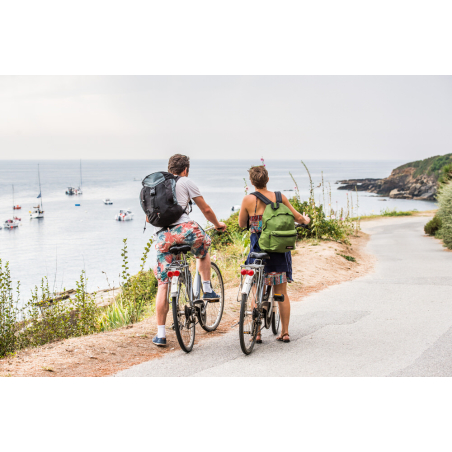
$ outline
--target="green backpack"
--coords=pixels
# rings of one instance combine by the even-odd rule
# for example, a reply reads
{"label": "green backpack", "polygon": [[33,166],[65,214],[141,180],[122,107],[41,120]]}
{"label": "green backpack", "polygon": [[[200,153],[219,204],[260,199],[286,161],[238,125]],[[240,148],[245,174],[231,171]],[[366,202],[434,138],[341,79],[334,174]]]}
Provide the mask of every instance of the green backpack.
{"label": "green backpack", "polygon": [[297,232],[295,228],[295,223],[294,216],[290,209],[283,204],[282,197],[280,192],[275,192],[277,202],[273,203],[267,198],[259,192],[253,192],[252,194],[266,204],[262,220],[262,232],[258,244],[262,251],[269,252],[284,253],[295,249],[295,245],[297,237]]}

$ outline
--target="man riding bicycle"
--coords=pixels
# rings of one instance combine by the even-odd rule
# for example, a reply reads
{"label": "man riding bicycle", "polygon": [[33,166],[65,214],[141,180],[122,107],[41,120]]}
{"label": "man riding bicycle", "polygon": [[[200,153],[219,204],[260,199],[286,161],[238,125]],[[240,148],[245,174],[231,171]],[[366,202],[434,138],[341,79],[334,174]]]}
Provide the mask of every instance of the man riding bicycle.
{"label": "man riding bicycle", "polygon": [[211,287],[210,278],[210,272],[211,266],[209,250],[211,242],[210,238],[206,233],[196,222],[191,220],[188,214],[188,207],[191,199],[197,205],[207,220],[211,222],[217,231],[223,231],[227,228],[224,223],[218,221],[214,212],[206,202],[196,184],[188,178],[190,163],[189,157],[179,154],[175,154],[168,161],[168,172],[180,177],[176,183],[176,193],[177,203],[185,209],[181,217],[170,226],[159,231],[156,238],[157,263],[154,272],[158,280],[158,289],[156,299],[156,310],[158,330],[157,334],[153,339],[153,343],[158,346],[166,346],[166,334],[165,327],[166,319],[169,309],[169,304],[167,296],[168,268],[175,258],[168,249],[173,245],[182,244],[190,245],[192,254],[196,257],[196,265],[202,279],[204,300],[215,300],[220,298]]}

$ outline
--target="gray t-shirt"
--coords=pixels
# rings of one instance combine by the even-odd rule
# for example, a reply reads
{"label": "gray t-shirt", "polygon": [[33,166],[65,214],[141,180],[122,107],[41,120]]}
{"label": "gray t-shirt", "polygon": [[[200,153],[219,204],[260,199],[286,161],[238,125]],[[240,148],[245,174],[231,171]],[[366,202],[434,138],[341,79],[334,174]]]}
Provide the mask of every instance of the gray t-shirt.
{"label": "gray t-shirt", "polygon": [[[188,205],[190,200],[196,197],[202,196],[200,191],[196,184],[192,180],[187,177],[181,177],[176,184],[176,197],[179,205],[183,207],[188,213],[189,209]],[[178,224],[186,222],[192,221],[187,213],[184,213],[174,224]]]}

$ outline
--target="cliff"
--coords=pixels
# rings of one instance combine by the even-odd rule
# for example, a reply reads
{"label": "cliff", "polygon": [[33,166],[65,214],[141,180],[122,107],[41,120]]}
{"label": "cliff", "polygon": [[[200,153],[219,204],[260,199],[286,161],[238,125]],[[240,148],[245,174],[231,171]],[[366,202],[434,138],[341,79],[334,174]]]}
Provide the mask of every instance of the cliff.
{"label": "cliff", "polygon": [[452,153],[441,156],[437,156],[426,159],[408,163],[394,169],[389,177],[380,179],[360,179],[344,180],[335,182],[341,184],[338,190],[350,190],[365,191],[393,198],[431,200],[435,199],[438,187],[438,180],[441,174],[441,170],[445,165],[452,164]]}

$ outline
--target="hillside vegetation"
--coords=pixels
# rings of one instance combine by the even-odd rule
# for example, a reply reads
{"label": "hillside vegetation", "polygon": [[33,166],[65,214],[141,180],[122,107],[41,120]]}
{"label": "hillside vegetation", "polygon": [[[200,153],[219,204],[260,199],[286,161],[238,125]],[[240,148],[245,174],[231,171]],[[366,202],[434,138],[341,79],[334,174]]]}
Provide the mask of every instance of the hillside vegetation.
{"label": "hillside vegetation", "polygon": [[403,170],[407,168],[417,168],[413,174],[414,178],[421,176],[421,175],[432,176],[436,179],[440,178],[440,174],[443,167],[449,164],[452,164],[452,153],[441,156],[435,156],[422,160],[407,163],[396,168],[393,172],[398,172]]}

